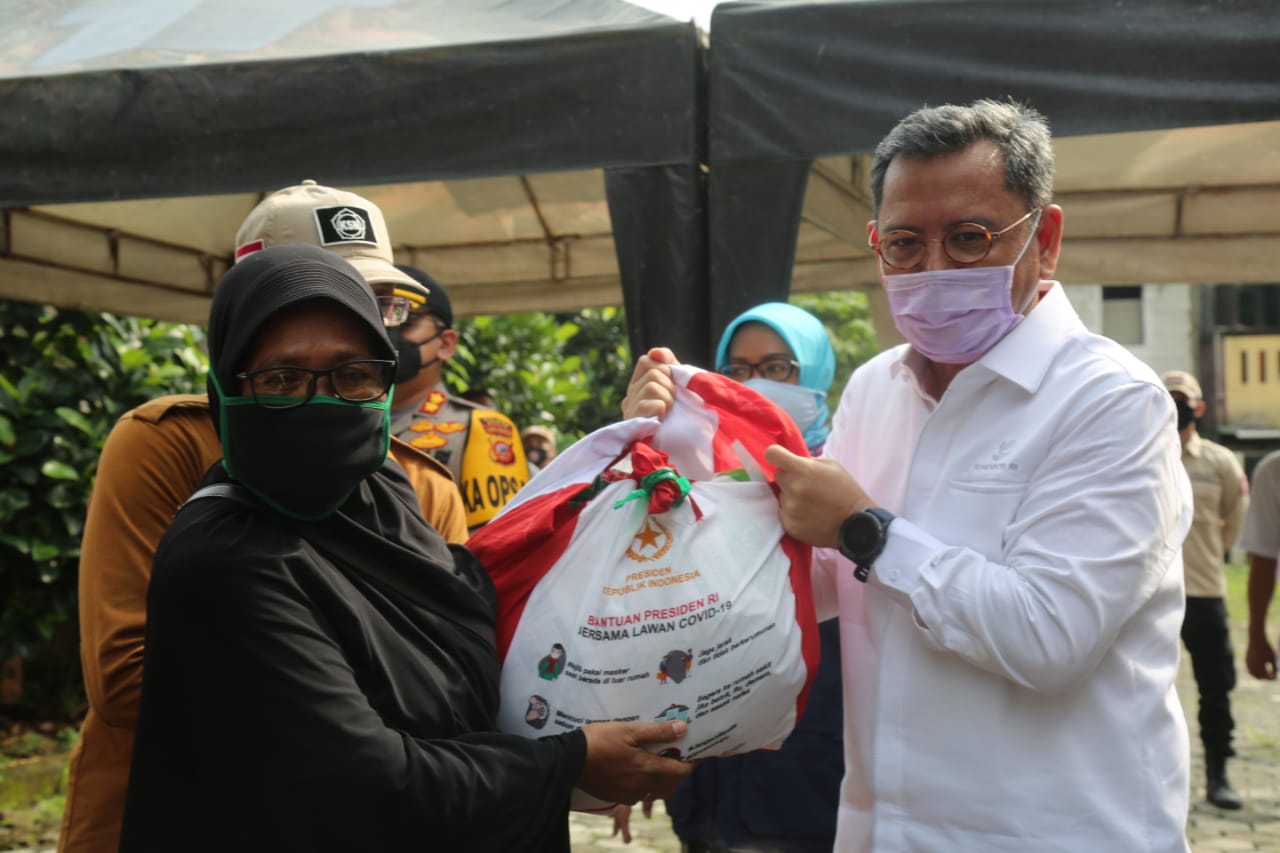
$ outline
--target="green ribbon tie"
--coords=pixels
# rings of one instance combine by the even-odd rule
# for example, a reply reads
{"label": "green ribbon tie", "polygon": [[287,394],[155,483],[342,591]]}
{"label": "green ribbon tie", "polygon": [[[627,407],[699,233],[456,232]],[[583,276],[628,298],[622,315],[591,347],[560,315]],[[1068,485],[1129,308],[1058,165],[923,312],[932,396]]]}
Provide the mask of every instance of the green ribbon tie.
{"label": "green ribbon tie", "polygon": [[639,488],[631,492],[625,497],[615,503],[615,509],[619,509],[632,500],[651,497],[652,493],[659,483],[666,481],[675,481],[680,489],[680,497],[671,503],[672,508],[679,506],[691,490],[691,484],[688,479],[677,474],[675,470],[669,467],[663,467],[654,471],[642,478]]}

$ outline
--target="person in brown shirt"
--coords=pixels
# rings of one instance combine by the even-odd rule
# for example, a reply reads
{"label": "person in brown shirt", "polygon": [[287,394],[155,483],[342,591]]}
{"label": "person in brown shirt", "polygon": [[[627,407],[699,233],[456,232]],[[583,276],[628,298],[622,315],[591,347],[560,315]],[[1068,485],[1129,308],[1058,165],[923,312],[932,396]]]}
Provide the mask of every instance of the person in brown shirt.
{"label": "person in brown shirt", "polygon": [[[82,668],[89,708],[70,761],[67,798],[59,845],[60,853],[114,853],[118,848],[139,703],[146,618],[146,598],[156,546],[174,515],[223,452],[208,410],[208,395],[179,395],[155,399],[121,416],[103,448],[82,541],[79,577],[79,612]],[[238,261],[274,244],[304,242],[321,245],[349,261],[369,282],[400,286],[413,282],[395,268],[381,210],[364,198],[307,181],[268,196],[248,217],[237,238]],[[467,538],[466,513],[449,470],[424,453],[394,439],[389,454],[402,466],[411,481],[426,520],[449,542],[462,543]],[[399,322],[408,314],[404,297],[379,296],[384,322]],[[332,218],[344,227],[335,232]]]}
{"label": "person in brown shirt", "polygon": [[1189,654],[1199,693],[1199,724],[1206,762],[1206,796],[1209,802],[1223,809],[1241,809],[1242,799],[1229,783],[1226,772],[1226,759],[1235,754],[1232,745],[1233,722],[1229,694],[1237,682],[1225,603],[1226,582],[1223,570],[1223,554],[1236,540],[1247,506],[1247,480],[1232,451],[1198,435],[1196,422],[1206,409],[1199,383],[1192,374],[1182,371],[1169,371],[1162,378],[1177,407],[1183,462],[1192,485],[1194,502],[1193,521],[1183,548],[1187,608],[1180,634]]}

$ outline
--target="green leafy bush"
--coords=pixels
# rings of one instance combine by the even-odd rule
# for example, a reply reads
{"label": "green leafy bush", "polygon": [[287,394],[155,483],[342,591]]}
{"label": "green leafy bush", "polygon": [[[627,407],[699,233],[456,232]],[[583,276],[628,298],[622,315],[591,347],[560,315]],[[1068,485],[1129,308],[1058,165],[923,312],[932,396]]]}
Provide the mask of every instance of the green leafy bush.
{"label": "green leafy bush", "polygon": [[0,469],[0,657],[30,653],[35,646],[51,637],[59,624],[73,618],[76,593],[76,570],[86,507],[102,445],[120,413],[161,394],[203,390],[205,359],[198,346],[198,332],[191,327],[140,319],[65,310],[23,302],[0,300]]}
{"label": "green leafy bush", "polygon": [[619,308],[604,308],[557,315],[535,313],[470,317],[457,323],[460,348],[445,366],[446,383],[457,393],[486,388],[494,395],[498,408],[511,417],[520,428],[534,424],[549,426],[565,439],[560,446],[620,418],[621,404],[631,367],[624,316]]}

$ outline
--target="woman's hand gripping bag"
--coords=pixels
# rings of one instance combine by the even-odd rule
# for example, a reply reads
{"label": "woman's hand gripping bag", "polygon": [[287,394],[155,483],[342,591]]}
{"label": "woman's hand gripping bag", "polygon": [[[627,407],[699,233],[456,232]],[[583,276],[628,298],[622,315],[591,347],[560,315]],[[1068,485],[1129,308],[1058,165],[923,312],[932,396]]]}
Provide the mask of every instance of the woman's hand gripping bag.
{"label": "woman's hand gripping bag", "polygon": [[[801,714],[819,652],[810,582],[810,549],[784,534],[764,449],[775,442],[807,456],[803,439],[788,416],[756,392],[715,373],[675,365],[676,399],[665,419],[633,419],[593,432],[557,457],[467,543],[492,575],[498,598],[498,647],[503,661],[499,726],[504,731],[540,738],[594,722],[684,720],[690,727],[684,738],[657,751],[688,761],[780,746]],[[572,808],[606,812],[614,807],[575,790]]]}

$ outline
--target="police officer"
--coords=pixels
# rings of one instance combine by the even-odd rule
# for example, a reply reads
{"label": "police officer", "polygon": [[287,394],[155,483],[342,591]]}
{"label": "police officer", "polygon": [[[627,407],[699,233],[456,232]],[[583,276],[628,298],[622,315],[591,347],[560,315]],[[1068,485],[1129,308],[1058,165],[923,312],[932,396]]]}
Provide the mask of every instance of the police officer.
{"label": "police officer", "polygon": [[442,381],[444,363],[456,352],[458,340],[450,300],[444,287],[423,270],[403,265],[397,268],[414,280],[414,286],[396,284],[395,294],[409,297],[410,315],[402,326],[389,330],[400,356],[392,409],[392,434],[435,457],[450,469],[459,486],[467,513],[467,524],[473,530],[491,519],[529,479],[529,470],[517,427],[505,414],[450,394]]}

